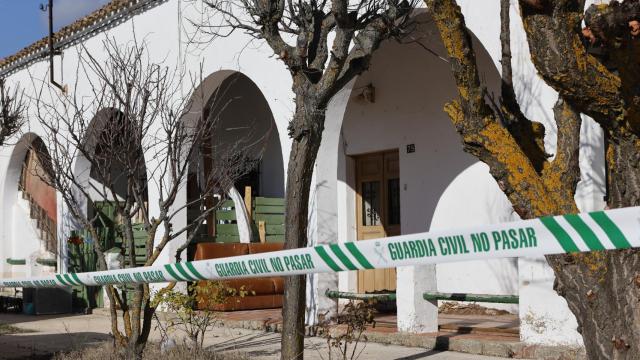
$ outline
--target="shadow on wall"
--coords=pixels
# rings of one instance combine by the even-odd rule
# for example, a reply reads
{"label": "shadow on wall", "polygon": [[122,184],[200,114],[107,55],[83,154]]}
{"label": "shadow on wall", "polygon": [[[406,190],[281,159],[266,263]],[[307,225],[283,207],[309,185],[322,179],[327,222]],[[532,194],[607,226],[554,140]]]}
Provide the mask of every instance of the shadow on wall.
{"label": "shadow on wall", "polygon": [[194,92],[190,105],[190,110],[182,119],[188,123],[194,121],[202,115],[216,122],[214,134],[211,140],[212,159],[215,164],[215,154],[228,154],[240,151],[250,158],[261,158],[257,169],[259,177],[258,183],[260,196],[275,197],[284,197],[284,172],[282,152],[277,128],[270,108],[263,94],[254,82],[242,73],[230,70],[220,70],[206,77]]}
{"label": "shadow on wall", "polygon": [[[431,230],[439,230],[464,226],[476,226],[517,220],[518,216],[513,210],[508,198],[504,195],[489,172],[488,165],[478,162],[461,173],[450,185],[442,195],[435,212],[431,225]],[[492,259],[465,262],[437,264],[436,269],[439,292],[462,292],[492,294],[518,294],[518,264],[517,259]],[[514,305],[491,304],[490,307],[516,312],[518,307]]]}

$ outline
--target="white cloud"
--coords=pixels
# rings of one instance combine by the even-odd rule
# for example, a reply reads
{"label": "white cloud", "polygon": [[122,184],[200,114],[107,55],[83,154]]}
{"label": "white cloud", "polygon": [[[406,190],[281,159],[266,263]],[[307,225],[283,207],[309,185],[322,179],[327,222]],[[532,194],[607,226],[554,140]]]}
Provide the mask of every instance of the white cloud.
{"label": "white cloud", "polygon": [[[54,11],[53,15],[55,28],[59,28],[65,26],[101,7],[111,0],[54,0]],[[43,12],[41,17],[44,23],[48,25],[48,12]],[[47,1],[42,1],[43,3],[47,3]]]}

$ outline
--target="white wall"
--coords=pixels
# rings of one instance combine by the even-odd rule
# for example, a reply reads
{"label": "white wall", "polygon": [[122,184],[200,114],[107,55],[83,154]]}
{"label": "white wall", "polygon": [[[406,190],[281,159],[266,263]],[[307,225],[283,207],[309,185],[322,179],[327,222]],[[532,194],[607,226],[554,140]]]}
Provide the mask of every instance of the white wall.
{"label": "white wall", "polygon": [[[510,219],[511,206],[488,172],[488,168],[477,163],[475,158],[463,152],[459,137],[446,114],[442,110],[445,104],[457,96],[457,90],[447,63],[415,44],[403,45],[391,42],[381,48],[375,55],[370,69],[357,80],[343,119],[339,156],[346,159],[351,155],[399,148],[401,193],[401,226],[403,234],[455,227],[463,223],[467,224],[505,221]],[[415,331],[428,329],[422,327],[420,317],[434,310],[422,298],[422,293],[429,290],[499,294],[517,294],[518,278],[516,261],[507,259],[398,269],[398,316],[400,328]],[[499,87],[499,76],[488,54],[476,43],[479,67],[489,91],[496,92]],[[435,27],[423,26],[413,35],[437,54],[445,54]],[[352,164],[338,172],[339,188],[345,187],[346,201],[339,201],[337,205],[354,207],[355,198],[353,179],[349,180],[342,171],[352,170]],[[358,98],[359,90],[370,82],[376,87],[376,101],[372,105]],[[345,217],[350,225],[339,239],[355,240],[355,211],[350,211]],[[356,289],[355,277],[351,275],[346,288]],[[415,153],[406,153],[407,144],[415,144]],[[515,312],[517,306],[501,306]]]}
{"label": "white wall", "polygon": [[[462,222],[466,226],[483,225],[511,221],[518,218],[514,212],[508,199],[500,190],[495,181],[490,175],[486,164],[477,162],[466,169],[455,178],[441,196],[434,214],[430,229],[437,230],[460,227]],[[437,288],[439,292],[456,293],[465,292],[469,293],[518,295],[518,264],[517,259],[493,259],[454,263],[444,263],[436,265],[437,281]],[[480,303],[480,305],[507,310],[513,313],[517,313],[518,305]]]}
{"label": "white wall", "polygon": [[[27,150],[33,140],[37,137],[43,135],[42,130],[37,126],[33,126],[24,133],[8,141],[10,145],[0,149],[0,198],[3,202],[0,206],[2,216],[0,216],[0,274],[9,277],[13,276],[30,275],[42,266],[35,263],[35,258],[44,255],[44,248],[28,210],[28,206],[18,190],[19,184],[19,179]],[[7,258],[26,260],[27,265],[11,265],[6,263]],[[57,213],[60,214],[60,207],[58,203]]]}
{"label": "white wall", "polygon": [[[486,166],[474,166],[478,160],[462,151],[459,138],[448,117],[442,110],[445,103],[455,98],[457,93],[450,71],[449,64],[415,44],[402,45],[389,41],[374,56],[371,68],[356,81],[351,92],[343,91],[332,102],[317,167],[318,214],[323,217],[317,233],[335,238],[339,241],[352,241],[356,239],[355,213],[354,166],[351,155],[399,148],[401,192],[401,220],[402,234],[421,232],[433,228],[445,228],[469,221],[485,222],[488,218],[493,222],[504,220],[500,215],[511,213],[511,206],[488,173]],[[513,260],[495,260],[445,266],[398,269],[399,327],[410,330],[421,330],[419,315],[433,311],[420,295],[427,290],[436,290],[435,274],[438,274],[438,291],[476,291],[477,286],[487,293],[517,293],[518,279]],[[476,43],[479,64],[483,78],[492,92],[500,88],[497,72],[489,55]],[[445,53],[435,28],[423,25],[416,35],[425,46],[439,54]],[[355,291],[358,285],[355,272],[339,274],[339,290]],[[357,97],[369,82],[375,87],[376,102],[369,103]],[[416,153],[406,153],[407,144],[415,144]],[[488,204],[487,197],[503,200]],[[497,271],[504,276],[498,281],[494,275]],[[466,205],[466,211],[450,217]],[[469,278],[465,284],[458,281],[463,276]],[[486,191],[478,195],[478,187]],[[488,216],[477,218],[479,212]],[[336,280],[332,278],[326,281],[332,284]],[[469,287],[471,283],[480,285]]]}
{"label": "white wall", "polygon": [[[402,229],[406,233],[463,224],[498,221],[508,216],[504,201],[491,188],[491,182],[481,166],[473,165],[476,160],[461,152],[459,140],[442,111],[442,105],[455,94],[447,64],[414,45],[389,44],[389,50],[376,55],[372,69],[337,95],[329,106],[325,133],[316,169],[310,238],[313,243],[354,240],[352,179],[349,170],[353,165],[346,156],[365,152],[400,148]],[[286,169],[290,144],[286,128],[294,109],[290,76],[280,61],[273,57],[269,48],[238,31],[226,38],[219,38],[207,46],[186,46],[185,41],[193,30],[186,19],[200,19],[197,10],[179,0],[170,1],[120,24],[109,31],[87,40],[84,44],[101,62],[105,56],[101,49],[105,35],[116,37],[121,44],[132,41],[132,33],[149,44],[148,50],[152,59],[195,76],[206,76],[219,70],[239,71],[253,81],[264,96],[273,115],[282,148],[282,163]],[[548,266],[541,260],[521,260],[518,266],[523,340],[534,342],[549,341],[545,334],[538,336],[523,316],[530,312],[544,315],[547,328],[558,328],[556,341],[566,343],[579,343],[572,316],[561,299],[554,294]],[[555,131],[551,111],[557,95],[537,75],[531,63],[517,7],[512,5],[512,33],[514,76],[518,98],[527,117],[544,123],[548,131],[545,140],[548,152],[553,153],[555,148]],[[500,57],[498,0],[460,0],[468,26],[478,38],[476,50],[484,48],[489,55],[479,55],[483,79],[489,82],[489,88],[496,90],[495,76]],[[587,120],[583,127],[584,145],[581,151],[582,180],[576,197],[582,210],[602,208],[603,164],[601,131]],[[9,165],[13,146],[0,148],[0,187],[3,213],[0,217],[0,273],[8,274],[4,259],[25,242],[13,229],[13,206],[16,194],[12,191],[16,168]],[[514,273],[504,270],[513,268],[514,261],[503,260],[437,267],[440,290],[472,286],[461,281],[464,273],[482,272],[486,278],[497,271],[504,271],[506,278],[513,279]],[[47,79],[48,63],[41,61],[10,76],[9,84],[19,82],[33,95],[32,83],[39,86],[39,79]],[[65,50],[63,61],[57,60],[57,78],[74,85],[78,46]],[[332,306],[336,303],[319,296],[326,288],[338,288],[338,276],[325,274],[312,278],[318,284],[313,301],[316,310]],[[371,81],[377,89],[376,104],[363,104],[352,101],[352,91]],[[502,285],[513,282],[495,279],[482,283],[485,290],[503,290]],[[340,274],[340,289],[353,289],[354,274]],[[440,54],[445,55],[434,30],[426,45]],[[79,78],[79,96],[91,96],[87,80]],[[28,131],[41,133],[30,108]],[[151,186],[149,190],[150,204],[155,205],[159,189]],[[175,97],[188,97],[191,92],[189,81]],[[406,155],[405,144],[416,144],[416,153]],[[407,286],[425,285],[416,276]],[[459,204],[474,203],[462,213]],[[161,261],[174,261],[167,251]],[[69,219],[58,219],[61,229]],[[485,190],[480,194],[472,191],[476,187]],[[340,136],[345,115],[344,137]],[[456,223],[451,214],[460,214]],[[545,316],[552,311],[556,316]]]}
{"label": "white wall", "polygon": [[[328,110],[327,124],[316,170],[317,215],[316,234],[318,243],[336,241],[323,236],[335,237],[340,241],[355,240],[355,225],[350,218],[354,212],[352,201],[354,194],[349,182],[354,183],[347,170],[351,166],[343,155],[401,147],[401,182],[404,184],[411,172],[417,172],[416,179],[438,185],[432,174],[419,173],[425,169],[407,160],[407,154],[402,154],[404,144],[415,142],[417,151],[424,149],[419,142],[425,136],[395,115],[396,110],[408,111],[406,100],[417,93],[428,93],[435,88],[441,93],[452,93],[442,81],[433,80],[427,83],[428,89],[416,88],[409,78],[401,83],[416,91],[396,100],[397,108],[381,109],[373,115],[363,110],[353,116],[362,120],[341,127],[351,92],[347,89],[336,96]],[[530,342],[579,344],[579,336],[576,331],[575,320],[563,300],[553,292],[549,268],[543,260],[525,263],[507,259],[459,264],[437,265],[438,289],[442,291],[470,291],[521,294],[520,312],[523,339]],[[432,220],[430,213],[422,214],[422,219],[416,218],[415,212],[408,218],[403,215],[403,230],[425,230],[429,224],[434,228],[497,222],[515,218],[505,197],[499,191],[483,164],[460,169],[460,176],[438,192],[440,196]],[[545,143],[548,152],[555,152],[556,133],[551,110],[558,95],[540,79],[530,60],[522,23],[515,2],[512,6],[511,18],[514,77],[518,99],[524,112],[529,118],[543,123],[547,129]],[[487,56],[480,56],[482,81],[491,81],[491,72],[500,67],[499,16],[499,0],[482,1],[462,0],[460,3],[468,25],[479,40],[476,50],[486,50]],[[602,208],[603,158],[601,130],[587,119],[582,128],[583,140],[581,155],[582,180],[579,185],[576,198],[582,210]],[[557,316],[545,316],[548,327],[559,329],[550,336],[529,336],[532,329],[522,316],[530,311],[542,314],[552,313]],[[408,71],[407,56],[396,55],[396,63],[389,62],[385,71],[390,73]],[[356,287],[354,273],[341,273],[339,277],[341,290],[354,291]],[[439,75],[450,71],[446,67],[439,70],[431,64],[420,62],[413,76],[421,77],[420,71],[431,71]],[[407,183],[407,191],[403,191],[402,203],[403,211],[413,200],[425,198],[405,196],[415,184]],[[407,274],[407,285],[413,289],[426,279]],[[335,287],[336,276],[324,275],[326,284],[320,281],[318,287]],[[360,138],[346,134],[350,126],[367,135]],[[394,124],[385,128],[379,118],[389,119]],[[456,165],[455,161],[451,164],[429,164],[434,168]],[[358,79],[357,83],[351,86],[356,89],[368,82]],[[374,81],[378,94],[384,94],[384,88]],[[399,137],[395,131],[402,124],[406,128]],[[404,319],[412,323],[411,314],[407,313]],[[484,274],[481,278],[469,277],[470,274]],[[437,141],[448,137],[446,130],[441,136]],[[431,98],[424,96],[420,101],[426,103]],[[443,117],[441,108],[434,112]],[[402,170],[407,166],[411,166],[409,173]],[[374,56],[374,63],[380,57],[379,53]],[[335,178],[340,179],[336,185],[332,184]],[[441,152],[449,148],[436,147]],[[528,287],[533,283],[537,284],[535,288]],[[494,95],[498,93],[494,83]],[[367,106],[381,106],[376,103]],[[453,143],[460,142],[450,138]]]}
{"label": "white wall", "polygon": [[[270,56],[267,46],[252,42],[253,39],[239,32],[227,38],[218,38],[207,46],[187,46],[186,41],[193,30],[187,19],[198,19],[197,9],[193,9],[191,5],[179,0],[171,0],[163,4],[122,23],[107,31],[85,41],[83,45],[100,62],[104,62],[106,54],[103,50],[103,41],[108,37],[117,39],[118,43],[131,45],[135,35],[138,42],[146,42],[150,60],[185,74],[181,90],[173,94],[176,100],[189,97],[192,91],[192,79],[202,78],[223,69],[241,72],[251,80],[263,96],[267,106],[271,110],[276,127],[269,139],[269,145],[280,144],[282,151],[267,151],[265,160],[279,164],[278,175],[269,170],[265,171],[265,191],[275,196],[282,195],[284,179],[282,170],[285,165],[290,146],[286,130],[293,108],[290,76],[281,62]],[[77,84],[76,94],[79,98],[92,96],[90,85],[84,74],[76,75],[80,46],[64,49],[64,57],[56,59],[56,78],[73,88]],[[11,207],[15,197],[12,183],[5,186],[6,180],[14,181],[15,173],[20,169],[9,161],[14,150],[13,145],[0,148],[0,187],[2,191],[3,213],[12,214]],[[33,96],[42,83],[48,81],[48,63],[43,60],[13,74],[8,78],[9,84],[19,83],[29,96]],[[1,232],[0,244],[0,272],[6,273],[5,259],[19,246],[27,243],[12,229],[10,216],[1,216],[0,221]],[[150,173],[149,200],[152,214],[156,210],[159,191]],[[64,240],[73,222],[65,216],[66,212],[61,209],[58,222],[65,233],[59,237]],[[34,108],[29,108],[28,127],[32,131],[39,131],[39,125],[35,119]],[[182,239],[178,240],[161,255],[162,261],[173,261],[173,257],[169,252],[177,247]],[[148,169],[153,168],[154,158],[147,159]],[[87,172],[80,163],[77,168],[78,173]],[[92,119],[92,114],[87,114],[86,123]]]}

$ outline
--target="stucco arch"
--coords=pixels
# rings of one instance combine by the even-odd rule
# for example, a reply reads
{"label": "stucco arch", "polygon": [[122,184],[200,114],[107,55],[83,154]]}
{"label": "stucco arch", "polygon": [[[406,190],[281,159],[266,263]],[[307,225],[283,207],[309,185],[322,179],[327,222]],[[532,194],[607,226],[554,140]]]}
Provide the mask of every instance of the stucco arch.
{"label": "stucco arch", "polygon": [[[114,108],[105,108],[99,110],[88,123],[87,127],[83,133],[82,145],[85,150],[93,156],[102,144],[103,140],[100,138],[108,129],[109,124],[122,116],[121,112]],[[83,185],[93,199],[98,201],[100,196],[96,194],[92,194],[89,182],[98,180],[95,174],[95,168],[83,154],[79,150],[74,161],[74,174],[79,183]],[[140,175],[148,179],[151,174],[147,173],[146,165],[144,168],[145,173]],[[144,157],[144,152],[142,148],[142,144],[140,144],[140,148],[138,156]],[[114,134],[110,134],[106,136],[117,136]]]}
{"label": "stucco arch", "polygon": [[[284,197],[284,169],[280,136],[269,104],[262,91],[251,78],[240,72],[233,70],[220,70],[209,75],[196,87],[190,97],[187,109],[181,119],[188,126],[203,116],[215,122],[210,142],[212,164],[216,164],[216,157],[229,155],[238,149],[242,149],[242,155],[257,162],[257,167],[249,176],[254,196]],[[199,189],[198,184],[204,175],[204,155],[198,151],[190,160],[188,181],[181,189],[176,202],[176,208],[193,201],[189,196],[189,190]],[[189,211],[183,211],[174,221],[176,228],[181,228],[191,221],[188,215]],[[176,249],[186,238],[169,245]],[[243,194],[244,188],[237,182],[236,189]],[[199,231],[210,231],[209,225],[200,227]],[[189,248],[188,255],[193,254],[193,249]],[[189,210],[195,213],[196,208]]]}
{"label": "stucco arch", "polygon": [[[30,149],[37,147],[37,151],[45,162],[48,153],[45,142],[37,132],[28,132],[23,134],[13,146],[7,163],[2,190],[2,236],[5,240],[1,246],[2,254],[0,267],[2,273],[12,276],[38,275],[43,270],[40,265],[34,262],[37,257],[47,257],[40,232],[30,215],[29,200],[20,195],[20,180],[27,155]],[[35,201],[55,223],[59,223],[59,203],[56,192],[52,187],[43,186],[34,190]],[[27,265],[10,266],[5,262],[9,258],[26,260]],[[52,243],[53,252],[59,253],[58,244]],[[31,175],[33,181],[44,184],[36,175]],[[58,236],[58,229],[54,226],[53,231],[54,236]]]}
{"label": "stucco arch", "polygon": [[257,192],[262,196],[271,196],[280,197],[284,196],[284,170],[282,158],[282,149],[278,129],[275,123],[273,115],[268,103],[262,92],[252,80],[241,72],[230,70],[219,70],[206,77],[194,91],[189,103],[189,109],[181,119],[187,123],[192,122],[202,115],[208,116],[217,122],[211,141],[214,159],[216,150],[220,153],[228,152],[228,148],[241,145],[243,151],[250,157],[260,157],[260,187]]}
{"label": "stucco arch", "polygon": [[[463,151],[459,137],[443,109],[445,103],[457,98],[457,92],[445,51],[435,25],[426,9],[420,9],[414,17],[418,25],[406,45],[387,40],[374,55],[370,68],[335,96],[329,107],[323,142],[318,159],[317,179],[315,188],[317,205],[315,242],[356,241],[354,155],[394,149],[399,149],[401,198],[401,226],[403,234],[422,232],[439,225],[431,221],[436,217],[442,195],[452,182],[478,161]],[[421,293],[426,289],[436,290],[436,267],[420,269],[402,269],[398,275],[399,300],[407,302],[399,305],[399,326],[404,330],[421,331],[421,313],[437,315],[433,310],[421,308]],[[481,78],[491,93],[499,94],[500,77],[492,58],[477,38],[473,37]],[[341,273],[339,276],[318,274],[318,295],[328,289],[339,289],[343,291],[356,291],[356,273]],[[312,300],[319,313],[334,305],[322,296],[313,296]],[[493,182],[487,170],[474,174],[476,182]],[[367,100],[363,94],[370,83],[374,88],[376,100]],[[407,145],[414,145],[416,152],[407,152]],[[511,281],[517,286],[517,275]],[[466,219],[458,217],[458,224]],[[472,181],[465,186],[475,186]]]}

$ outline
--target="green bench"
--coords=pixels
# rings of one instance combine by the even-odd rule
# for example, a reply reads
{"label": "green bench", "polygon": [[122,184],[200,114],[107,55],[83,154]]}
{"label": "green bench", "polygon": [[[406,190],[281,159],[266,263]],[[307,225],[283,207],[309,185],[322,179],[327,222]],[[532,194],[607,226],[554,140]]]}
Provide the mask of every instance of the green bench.
{"label": "green bench", "polygon": [[[259,225],[264,221],[265,242],[269,243],[276,242],[284,242],[284,223],[285,219],[284,212],[284,198],[278,198],[256,197],[252,203],[252,218],[253,242],[260,242],[259,236],[260,232]],[[227,200],[220,204],[220,209],[216,211],[216,231],[215,242],[228,243],[239,243],[239,238],[238,227],[236,221],[235,206],[232,200]]]}

